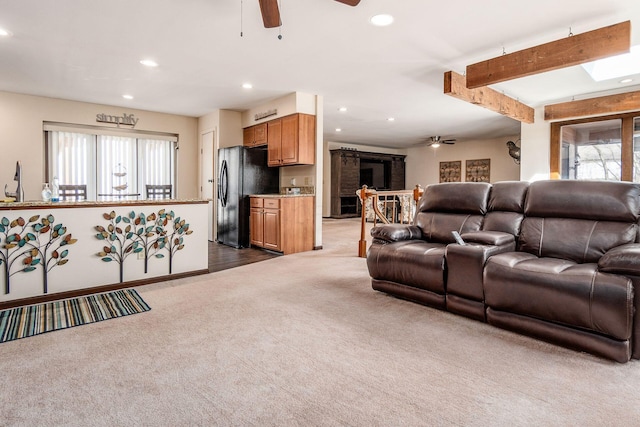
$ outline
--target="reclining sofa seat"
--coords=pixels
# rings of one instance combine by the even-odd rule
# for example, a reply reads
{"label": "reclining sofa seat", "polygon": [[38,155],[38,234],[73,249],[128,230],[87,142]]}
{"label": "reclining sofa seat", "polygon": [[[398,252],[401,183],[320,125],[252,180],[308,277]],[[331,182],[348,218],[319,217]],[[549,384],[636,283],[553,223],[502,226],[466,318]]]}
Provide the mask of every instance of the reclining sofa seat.
{"label": "reclining sofa seat", "polygon": [[[623,362],[629,361],[632,353],[632,333],[638,333],[637,321],[634,329],[634,287],[631,278],[623,274],[640,273],[638,257],[638,220],[640,209],[640,186],[631,183],[594,181],[538,181],[529,185],[517,251],[496,254],[488,258],[484,270],[483,283],[487,320],[490,324],[565,346]],[[637,348],[638,336],[633,343]]]}
{"label": "reclining sofa seat", "polygon": [[492,256],[499,253],[515,251],[517,241],[524,215],[525,200],[529,185],[528,181],[504,181],[492,184],[488,205],[488,209],[480,232],[472,232],[461,234],[467,245],[448,245],[445,252],[445,258],[447,266],[447,283],[446,310],[462,315],[486,322],[483,283],[483,272],[486,261]]}
{"label": "reclining sofa seat", "polygon": [[455,241],[450,232],[454,230],[462,234],[480,230],[487,210],[488,197],[491,190],[491,183],[444,183],[427,186],[418,204],[413,225],[390,224],[373,228],[371,232],[373,240],[367,255],[367,264],[374,289],[405,299],[442,309],[446,307],[446,274],[444,257],[447,246]]}

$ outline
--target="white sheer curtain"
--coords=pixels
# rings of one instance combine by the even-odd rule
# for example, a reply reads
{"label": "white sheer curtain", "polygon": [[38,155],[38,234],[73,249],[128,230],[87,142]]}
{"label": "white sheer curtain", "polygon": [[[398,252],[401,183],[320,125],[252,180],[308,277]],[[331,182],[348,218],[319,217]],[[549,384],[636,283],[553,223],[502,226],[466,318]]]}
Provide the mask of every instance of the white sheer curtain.
{"label": "white sheer curtain", "polygon": [[[173,185],[174,181],[175,166],[174,161],[174,142],[166,140],[150,139],[138,139],[138,151],[140,162],[140,167],[139,171],[140,175],[140,188],[143,192],[147,185]],[[175,196],[175,191],[172,186],[172,196]]]}
{"label": "white sheer curtain", "polygon": [[51,183],[54,177],[57,177],[60,185],[87,185],[87,198],[94,201],[96,197],[95,184],[95,146],[96,136],[91,134],[54,131],[56,132],[48,132],[48,151],[49,175],[48,179]]}
{"label": "white sheer curtain", "polygon": [[56,175],[61,185],[87,185],[87,200],[119,200],[146,197],[145,191],[146,185],[172,185],[172,197],[176,196],[175,187],[176,139],[159,139],[137,138],[133,135],[122,136],[49,130],[45,128],[47,135],[48,179],[50,183]]}
{"label": "white sheer curtain", "polygon": [[138,186],[137,171],[137,166],[136,139],[128,137],[98,135],[97,140],[97,191],[99,200],[113,198],[127,198],[136,197],[140,194]]}

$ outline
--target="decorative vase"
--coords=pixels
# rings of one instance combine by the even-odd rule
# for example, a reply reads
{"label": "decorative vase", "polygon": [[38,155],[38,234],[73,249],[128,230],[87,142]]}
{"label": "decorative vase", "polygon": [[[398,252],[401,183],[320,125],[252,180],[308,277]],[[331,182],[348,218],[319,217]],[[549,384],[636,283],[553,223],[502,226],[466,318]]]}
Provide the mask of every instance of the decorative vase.
{"label": "decorative vase", "polygon": [[50,202],[51,201],[52,193],[51,189],[48,183],[44,183],[43,185],[43,189],[41,193],[42,195],[42,201],[46,202]]}

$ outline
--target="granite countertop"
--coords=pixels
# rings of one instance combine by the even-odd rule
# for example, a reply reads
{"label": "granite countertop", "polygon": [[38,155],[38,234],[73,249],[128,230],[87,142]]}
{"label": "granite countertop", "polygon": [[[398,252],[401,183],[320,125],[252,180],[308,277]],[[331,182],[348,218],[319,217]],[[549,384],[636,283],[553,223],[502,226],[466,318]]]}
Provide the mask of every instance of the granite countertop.
{"label": "granite countertop", "polygon": [[251,194],[250,197],[271,198],[283,198],[302,197],[313,197],[316,195],[312,194]]}
{"label": "granite countertop", "polygon": [[35,200],[20,202],[0,202],[0,210],[32,209],[43,208],[77,208],[92,207],[138,205],[163,205],[186,204],[190,204],[209,203],[204,199],[162,199],[148,200],[143,200],[101,201],[74,201],[52,202],[47,202]]}

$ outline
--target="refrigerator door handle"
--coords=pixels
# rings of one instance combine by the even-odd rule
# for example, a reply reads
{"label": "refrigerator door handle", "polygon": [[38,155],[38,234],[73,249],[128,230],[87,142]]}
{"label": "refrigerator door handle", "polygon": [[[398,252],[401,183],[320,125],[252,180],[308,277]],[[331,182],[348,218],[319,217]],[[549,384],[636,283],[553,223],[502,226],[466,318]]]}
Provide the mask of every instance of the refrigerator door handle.
{"label": "refrigerator door handle", "polygon": [[222,161],[222,162],[218,184],[218,198],[221,202],[222,207],[226,207],[227,202],[228,188],[228,172],[226,159]]}

